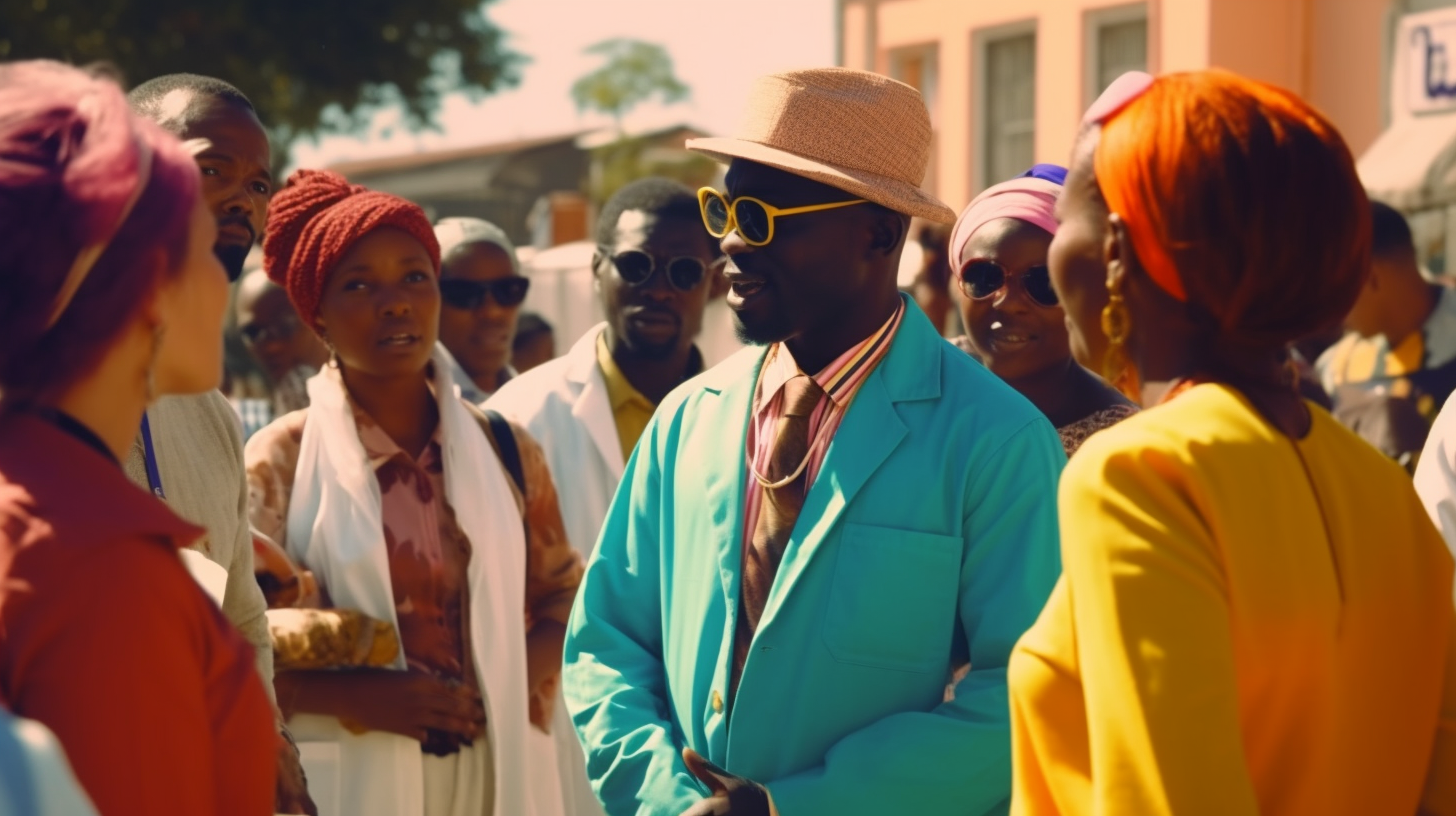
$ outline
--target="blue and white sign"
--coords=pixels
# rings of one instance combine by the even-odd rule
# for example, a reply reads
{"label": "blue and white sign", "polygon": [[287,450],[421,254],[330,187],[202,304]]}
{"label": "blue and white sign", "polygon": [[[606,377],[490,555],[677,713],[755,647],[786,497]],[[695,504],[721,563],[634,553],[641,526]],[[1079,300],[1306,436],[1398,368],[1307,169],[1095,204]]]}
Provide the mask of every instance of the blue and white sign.
{"label": "blue and white sign", "polygon": [[1394,99],[1398,112],[1421,114],[1456,110],[1456,6],[1403,17],[1397,35],[1396,52],[1398,56],[1393,77],[1396,88]]}

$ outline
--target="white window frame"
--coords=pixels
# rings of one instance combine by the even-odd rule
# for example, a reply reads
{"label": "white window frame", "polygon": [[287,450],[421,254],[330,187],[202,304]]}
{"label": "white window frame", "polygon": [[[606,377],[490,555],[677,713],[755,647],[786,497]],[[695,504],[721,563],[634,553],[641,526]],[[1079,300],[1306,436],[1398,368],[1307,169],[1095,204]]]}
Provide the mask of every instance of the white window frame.
{"label": "white window frame", "polygon": [[924,65],[923,83],[924,87],[920,89],[929,112],[933,128],[939,125],[939,90],[940,86],[939,69],[939,41],[933,41],[913,45],[893,48],[888,53],[888,65],[891,78],[906,82],[902,67],[908,59],[919,57]]}
{"label": "white window frame", "polygon": [[[1037,19],[1033,18],[972,31],[973,72],[970,85],[973,96],[973,131],[975,137],[971,185],[972,195],[978,194],[991,184],[989,163],[990,123],[987,112],[988,46],[1004,40],[1031,34],[1038,42],[1033,63],[1034,67],[1033,89],[1040,83],[1040,50]],[[1033,112],[1033,135],[1036,131],[1034,107]]]}
{"label": "white window frame", "polygon": [[890,49],[887,54],[888,71],[892,78],[909,83],[904,73],[905,62],[918,58],[922,64],[922,86],[919,90],[928,110],[932,131],[931,153],[923,186],[928,192],[935,194],[938,188],[940,132],[940,45],[938,40]]}
{"label": "white window frame", "polygon": [[1083,34],[1083,109],[1088,108],[1101,93],[1098,87],[1100,54],[1099,45],[1099,35],[1102,27],[1141,20],[1147,24],[1149,41],[1146,46],[1149,63],[1151,59],[1153,35],[1148,2],[1135,2],[1120,5],[1088,10],[1084,12]]}

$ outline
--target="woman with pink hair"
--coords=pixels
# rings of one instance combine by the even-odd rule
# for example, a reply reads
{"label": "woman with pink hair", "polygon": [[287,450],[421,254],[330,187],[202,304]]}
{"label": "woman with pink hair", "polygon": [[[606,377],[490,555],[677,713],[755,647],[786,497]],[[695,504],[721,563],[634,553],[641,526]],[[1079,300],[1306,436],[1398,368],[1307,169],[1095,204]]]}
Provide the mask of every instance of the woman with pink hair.
{"label": "woman with pink hair", "polygon": [[177,551],[204,533],[129,482],[118,463],[131,447],[148,403],[160,395],[199,393],[216,387],[221,375],[220,332],[228,281],[213,253],[216,223],[199,195],[200,176],[190,153],[173,137],[132,115],[118,86],[79,70],[47,61],[0,65],[0,312],[0,705],[43,724],[56,734],[81,783],[101,813],[268,814],[273,804],[276,744],[272,713],[249,649],[189,574]]}

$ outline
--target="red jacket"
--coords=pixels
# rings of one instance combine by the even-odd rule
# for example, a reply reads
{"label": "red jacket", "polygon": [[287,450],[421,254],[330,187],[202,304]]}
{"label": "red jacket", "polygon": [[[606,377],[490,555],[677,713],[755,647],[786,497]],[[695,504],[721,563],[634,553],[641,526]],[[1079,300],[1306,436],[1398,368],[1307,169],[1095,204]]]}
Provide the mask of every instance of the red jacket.
{"label": "red jacket", "polygon": [[192,816],[272,814],[278,739],[271,710],[247,644],[192,579],[177,552],[204,533],[127,480],[120,467],[97,450],[46,421],[24,414],[0,415],[0,704],[48,726],[59,737],[78,779],[102,814],[178,813]]}

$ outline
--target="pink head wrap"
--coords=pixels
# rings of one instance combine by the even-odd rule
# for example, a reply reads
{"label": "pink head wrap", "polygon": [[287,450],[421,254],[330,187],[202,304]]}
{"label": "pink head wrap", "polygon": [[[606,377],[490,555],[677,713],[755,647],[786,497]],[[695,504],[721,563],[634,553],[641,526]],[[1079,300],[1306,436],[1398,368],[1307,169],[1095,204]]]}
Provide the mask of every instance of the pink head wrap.
{"label": "pink head wrap", "polygon": [[1014,218],[1036,226],[1054,235],[1058,225],[1054,212],[1056,201],[1062,189],[1061,185],[1043,178],[1020,177],[988,188],[975,198],[962,212],[956,222],[949,245],[951,266],[958,269],[963,250],[976,230],[988,222],[1003,218]]}

